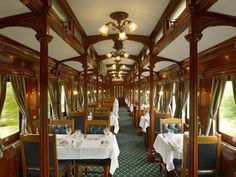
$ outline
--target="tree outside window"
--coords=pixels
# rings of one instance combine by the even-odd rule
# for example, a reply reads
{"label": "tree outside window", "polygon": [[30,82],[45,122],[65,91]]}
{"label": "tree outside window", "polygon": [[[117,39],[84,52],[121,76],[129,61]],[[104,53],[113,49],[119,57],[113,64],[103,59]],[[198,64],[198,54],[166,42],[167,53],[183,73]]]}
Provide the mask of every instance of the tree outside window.
{"label": "tree outside window", "polygon": [[233,137],[236,137],[236,105],[234,101],[233,90],[231,81],[227,81],[226,83],[224,92],[221,104],[219,111],[219,131]]}
{"label": "tree outside window", "polygon": [[15,133],[19,132],[19,109],[14,97],[13,92],[12,86],[10,82],[7,82],[6,95],[6,96],[3,108],[2,115],[0,119],[0,139],[2,139],[11,135]]}

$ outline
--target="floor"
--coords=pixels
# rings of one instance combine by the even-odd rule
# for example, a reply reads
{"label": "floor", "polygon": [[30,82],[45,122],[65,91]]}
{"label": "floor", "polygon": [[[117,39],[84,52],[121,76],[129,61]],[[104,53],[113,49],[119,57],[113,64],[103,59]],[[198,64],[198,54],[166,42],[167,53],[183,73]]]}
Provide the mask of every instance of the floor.
{"label": "floor", "polygon": [[[145,148],[142,136],[137,136],[135,130],[133,126],[131,116],[130,118],[126,107],[121,107],[119,111],[119,120],[120,130],[118,134],[117,135],[117,139],[120,150],[119,161],[119,167],[112,176],[114,177],[164,177],[166,173],[160,173],[159,170],[159,164],[157,163],[151,163],[147,162],[147,148]],[[83,177],[101,177],[104,175],[91,174],[87,174],[89,175],[83,175]]]}

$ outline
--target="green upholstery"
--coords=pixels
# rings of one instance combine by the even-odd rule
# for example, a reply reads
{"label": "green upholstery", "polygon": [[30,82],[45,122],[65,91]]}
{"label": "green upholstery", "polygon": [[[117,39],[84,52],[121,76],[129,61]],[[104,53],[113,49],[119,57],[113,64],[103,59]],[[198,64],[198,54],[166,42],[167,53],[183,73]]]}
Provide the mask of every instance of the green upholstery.
{"label": "green upholstery", "polygon": [[81,130],[81,132],[85,132],[85,120],[84,115],[74,115],[69,117],[71,118],[69,119],[73,119],[74,121],[74,129],[77,130]]}

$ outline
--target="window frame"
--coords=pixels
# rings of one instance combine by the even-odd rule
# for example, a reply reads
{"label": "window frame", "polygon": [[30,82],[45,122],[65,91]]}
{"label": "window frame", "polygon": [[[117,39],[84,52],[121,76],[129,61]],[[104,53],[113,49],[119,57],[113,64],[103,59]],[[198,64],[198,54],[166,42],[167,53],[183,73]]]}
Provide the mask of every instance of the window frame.
{"label": "window frame", "polygon": [[[220,131],[219,127],[220,128],[219,126],[220,122],[220,118],[219,114],[220,116],[219,110],[221,109],[218,109],[218,111],[216,121],[216,131],[222,135],[222,140],[227,143],[236,147],[236,142],[233,141],[233,137],[221,131]],[[226,82],[228,81],[232,81],[231,80],[229,77]]]}
{"label": "window frame", "polygon": [[[19,131],[9,135],[3,138],[0,138],[0,143],[4,145],[5,146],[9,145],[17,141],[18,139],[19,141],[19,136],[21,131],[22,119],[22,115],[19,109],[19,113],[18,116],[19,114],[18,120],[19,118]],[[10,82],[9,76],[6,82]]]}

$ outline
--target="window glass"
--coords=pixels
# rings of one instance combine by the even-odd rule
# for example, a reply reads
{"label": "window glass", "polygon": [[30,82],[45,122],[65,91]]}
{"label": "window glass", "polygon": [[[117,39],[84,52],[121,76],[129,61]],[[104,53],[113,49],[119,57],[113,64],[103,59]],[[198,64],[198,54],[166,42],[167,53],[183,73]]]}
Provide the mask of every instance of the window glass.
{"label": "window glass", "polygon": [[176,88],[175,89],[176,85],[174,82],[173,89],[173,94],[171,104],[170,111],[171,109],[171,113],[174,117],[174,115],[176,108],[176,98],[175,94]]}
{"label": "window glass", "polygon": [[232,85],[232,83],[231,81],[227,81],[226,83],[224,92],[220,108],[219,113],[219,131],[221,131],[221,132],[231,136],[236,137],[236,106],[234,100]]}
{"label": "window glass", "polygon": [[19,109],[14,97],[11,83],[9,82],[7,82],[6,96],[3,108],[2,115],[0,119],[0,137],[1,139],[11,135],[15,133],[19,132]]}
{"label": "window glass", "polygon": [[51,101],[49,91],[48,94],[48,118],[52,118],[52,112],[51,105]]}
{"label": "window glass", "polygon": [[64,87],[62,84],[61,93],[61,112],[64,113],[66,112],[66,107],[65,109],[66,104],[65,91]]}

